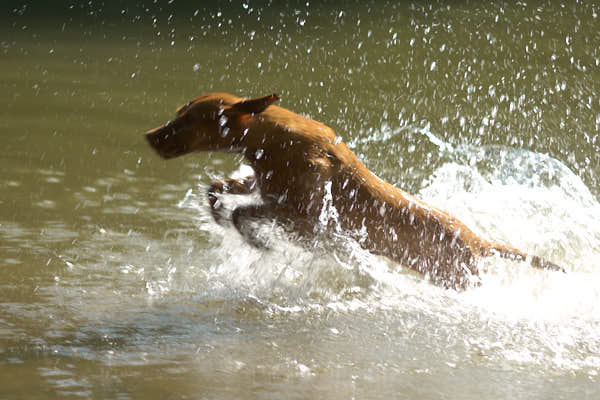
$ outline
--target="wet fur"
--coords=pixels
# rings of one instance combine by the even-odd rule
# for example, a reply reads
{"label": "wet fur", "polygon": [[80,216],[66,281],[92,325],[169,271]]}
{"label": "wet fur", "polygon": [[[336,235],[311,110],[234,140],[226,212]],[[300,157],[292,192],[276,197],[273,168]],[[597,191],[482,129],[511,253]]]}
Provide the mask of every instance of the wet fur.
{"label": "wet fur", "polygon": [[237,207],[232,213],[232,223],[251,244],[260,246],[255,237],[244,229],[243,220],[250,218],[270,218],[285,224],[292,223],[296,231],[304,236],[311,236],[320,223],[321,212],[328,199],[339,215],[337,226],[359,242],[368,251],[385,256],[427,276],[436,283],[446,287],[462,289],[477,281],[479,259],[495,254],[507,258],[529,262],[533,267],[560,270],[558,266],[535,256],[529,256],[519,250],[481,238],[449,213],[432,206],[378,178],[364,165],[330,128],[318,122],[272,104],[279,99],[276,95],[247,100],[224,93],[214,93],[196,98],[179,108],[175,119],[147,133],[146,137],[153,148],[164,158],[171,158],[197,151],[215,151],[242,154],[254,170],[255,175],[240,179],[227,179],[213,182],[208,191],[208,199],[216,222],[222,220],[219,196],[224,193],[249,194],[258,190],[263,204]]}

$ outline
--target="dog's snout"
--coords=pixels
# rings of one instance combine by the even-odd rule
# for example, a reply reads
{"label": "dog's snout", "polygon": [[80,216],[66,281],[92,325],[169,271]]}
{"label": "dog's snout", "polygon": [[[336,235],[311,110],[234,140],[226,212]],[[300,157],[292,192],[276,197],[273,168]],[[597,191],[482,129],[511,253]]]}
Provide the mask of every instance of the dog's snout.
{"label": "dog's snout", "polygon": [[169,128],[168,130],[166,126],[160,126],[150,130],[145,133],[145,137],[151,147],[163,158],[171,158],[175,156],[174,153],[175,153],[174,144],[169,138],[172,135]]}
{"label": "dog's snout", "polygon": [[146,132],[145,135],[145,136],[149,138],[150,137],[156,136],[165,126],[163,125],[164,126],[159,126]]}
{"label": "dog's snout", "polygon": [[153,129],[146,132],[144,136],[152,147],[155,148],[160,144],[161,140],[160,135],[160,131],[161,131],[163,127],[158,127]]}

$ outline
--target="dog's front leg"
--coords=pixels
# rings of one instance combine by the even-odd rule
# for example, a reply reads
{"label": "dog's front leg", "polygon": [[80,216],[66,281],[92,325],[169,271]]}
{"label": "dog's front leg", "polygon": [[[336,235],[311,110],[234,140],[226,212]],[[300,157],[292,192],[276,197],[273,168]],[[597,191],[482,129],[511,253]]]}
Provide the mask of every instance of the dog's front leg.
{"label": "dog's front leg", "polygon": [[265,249],[269,247],[261,240],[257,237],[255,229],[249,229],[249,226],[243,224],[243,220],[252,219],[266,218],[270,210],[270,206],[262,204],[258,205],[254,205],[240,206],[234,209],[232,213],[232,221],[234,226],[237,230],[251,246],[261,249]]}
{"label": "dog's front leg", "polygon": [[230,178],[221,180],[213,181],[210,185],[207,191],[207,195],[213,218],[218,224],[222,224],[222,216],[221,212],[223,207],[222,203],[219,199],[219,195],[226,194],[250,194],[255,191],[257,187],[256,183],[256,179],[254,175],[253,175],[238,179]]}
{"label": "dog's front leg", "polygon": [[244,223],[244,221],[252,220],[265,219],[270,220],[276,223],[281,223],[285,224],[291,222],[290,210],[284,206],[271,203],[241,206],[234,209],[232,213],[232,221],[234,226],[249,244],[256,248],[263,249],[268,249],[267,244],[256,235],[256,229],[252,229],[250,225]]}

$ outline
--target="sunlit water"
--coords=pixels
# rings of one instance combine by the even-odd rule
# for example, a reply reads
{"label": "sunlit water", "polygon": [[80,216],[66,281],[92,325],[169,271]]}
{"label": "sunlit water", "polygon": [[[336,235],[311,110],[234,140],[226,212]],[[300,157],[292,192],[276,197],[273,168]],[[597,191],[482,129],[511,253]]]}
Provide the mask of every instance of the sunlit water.
{"label": "sunlit water", "polygon": [[[553,3],[472,5],[362,2],[349,6],[294,3],[278,6],[243,4],[197,10],[192,4],[176,8],[141,2],[122,10],[97,8],[90,2],[54,12],[16,5],[4,14],[0,69],[1,100],[0,205],[0,398],[431,398],[596,398],[600,392],[600,246],[597,137],[600,132],[598,7],[592,4],[557,5]],[[262,252],[247,245],[233,228],[213,223],[204,194],[209,180],[248,172],[238,158],[199,154],[163,163],[148,148],[140,134],[172,117],[172,111],[190,96],[219,89],[242,95],[282,94],[282,105],[329,124],[377,175],[454,214],[479,234],[546,258],[564,267],[567,273],[538,271],[523,263],[490,258],[480,287],[460,293],[443,289],[389,260],[369,254],[343,236],[319,237],[309,249],[266,220],[259,230],[271,250]],[[229,209],[252,199],[231,196],[225,200]],[[325,210],[324,217],[335,218],[335,210]]]}

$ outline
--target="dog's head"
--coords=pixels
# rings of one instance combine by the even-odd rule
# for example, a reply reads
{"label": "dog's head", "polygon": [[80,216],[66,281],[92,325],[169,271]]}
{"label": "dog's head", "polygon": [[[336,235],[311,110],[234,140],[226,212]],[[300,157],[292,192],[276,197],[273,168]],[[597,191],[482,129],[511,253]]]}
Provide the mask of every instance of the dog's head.
{"label": "dog's head", "polygon": [[175,119],[146,133],[146,137],[151,146],[164,158],[174,158],[191,152],[204,151],[235,151],[241,144],[244,135],[243,122],[245,118],[263,112],[269,105],[278,100],[278,96],[274,94],[259,98],[245,100],[225,93],[214,93],[195,98],[182,106],[177,110]]}

